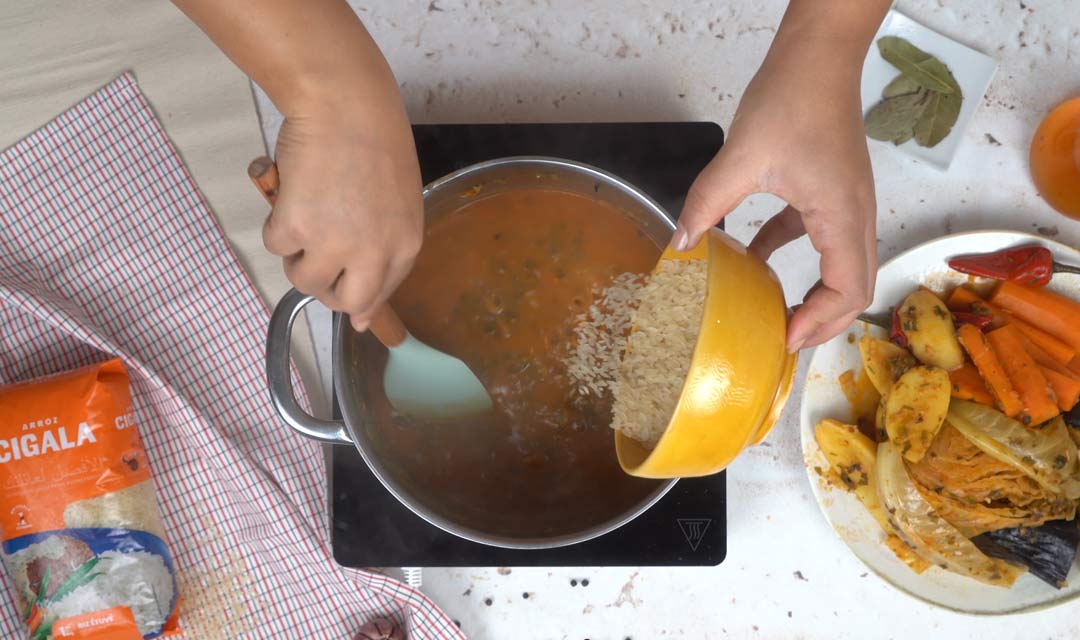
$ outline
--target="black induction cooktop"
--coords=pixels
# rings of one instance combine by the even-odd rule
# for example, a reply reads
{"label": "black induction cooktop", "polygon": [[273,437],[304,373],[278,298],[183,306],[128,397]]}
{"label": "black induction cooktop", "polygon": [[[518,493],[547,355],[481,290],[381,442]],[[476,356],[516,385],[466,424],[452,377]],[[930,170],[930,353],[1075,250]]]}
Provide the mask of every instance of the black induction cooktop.
{"label": "black induction cooktop", "polygon": [[[330,491],[333,553],[338,563],[350,567],[561,566],[707,566],[720,564],[726,555],[726,495],[724,474],[679,481],[662,499],[635,520],[614,531],[584,543],[554,549],[518,550],[497,548],[466,541],[432,526],[402,505],[377,481],[354,448],[339,445],[331,449]],[[668,123],[601,123],[442,125],[414,125],[414,133],[424,184],[474,163],[505,156],[538,155],[559,157],[583,162],[616,174],[649,194],[673,216],[678,216],[690,183],[723,144],[723,132],[717,124],[703,122],[676,122]]]}

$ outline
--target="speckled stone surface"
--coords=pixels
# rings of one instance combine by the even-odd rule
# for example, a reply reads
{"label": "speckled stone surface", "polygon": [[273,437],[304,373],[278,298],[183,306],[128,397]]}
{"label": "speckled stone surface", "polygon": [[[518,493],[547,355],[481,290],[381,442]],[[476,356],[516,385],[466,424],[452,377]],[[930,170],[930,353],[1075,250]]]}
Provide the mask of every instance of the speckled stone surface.
{"label": "speckled stone surface", "polygon": [[[461,623],[469,637],[481,639],[654,640],[658,638],[817,638],[830,640],[880,638],[1080,638],[1077,604],[1028,615],[989,619],[952,614],[912,600],[870,575],[828,526],[811,495],[798,444],[798,392],[766,443],[742,455],[729,472],[729,555],[722,567],[703,569],[475,569],[426,571],[424,591]],[[582,120],[713,120],[727,127],[741,94],[768,46],[786,2],[694,1],[449,0],[379,1],[353,4],[386,53],[401,84],[411,116],[417,122],[577,121]],[[1000,228],[1030,231],[1080,246],[1080,225],[1055,213],[1038,198],[1027,173],[1027,145],[1041,117],[1056,103],[1080,92],[1080,14],[1074,2],[1027,0],[898,1],[899,10],[927,25],[997,58],[1001,66],[947,174],[920,164],[881,144],[871,143],[879,206],[878,237],[882,261],[917,243],[954,231]],[[772,260],[790,300],[797,301],[818,275],[806,266],[817,258],[805,239],[778,252]],[[780,205],[774,198],[757,195],[728,217],[728,230],[745,242]],[[259,94],[267,140],[273,145],[281,118]]]}

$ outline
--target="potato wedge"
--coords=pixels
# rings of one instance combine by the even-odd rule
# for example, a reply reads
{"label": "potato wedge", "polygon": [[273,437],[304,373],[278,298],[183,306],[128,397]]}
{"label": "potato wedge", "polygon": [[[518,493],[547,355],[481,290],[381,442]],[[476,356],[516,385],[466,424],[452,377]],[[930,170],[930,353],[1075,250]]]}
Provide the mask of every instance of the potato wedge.
{"label": "potato wedge", "polygon": [[875,386],[864,369],[857,374],[851,370],[844,371],[838,378],[838,382],[852,409],[852,423],[861,424],[867,420],[872,421],[881,397]]}
{"label": "potato wedge", "polygon": [[951,393],[951,383],[947,372],[941,368],[929,366],[917,366],[905,372],[893,386],[886,400],[885,423],[889,439],[900,451],[904,459],[913,463],[921,460],[944,421],[948,411]]}
{"label": "potato wedge", "polygon": [[835,472],[843,486],[854,493],[869,510],[881,509],[876,492],[876,484],[873,480],[873,471],[876,459],[877,445],[859,431],[856,426],[846,424],[830,419],[824,419],[815,426],[815,439],[829,462],[831,470]]}
{"label": "potato wedge", "polygon": [[902,328],[908,339],[912,353],[923,364],[939,367],[948,372],[961,367],[965,359],[956,336],[956,331],[951,313],[944,302],[928,289],[921,288],[908,296],[902,303],[899,313]]}
{"label": "potato wedge", "polygon": [[930,564],[897,537],[877,496],[875,474],[877,445],[859,431],[857,427],[826,418],[815,427],[815,439],[829,461],[830,466],[845,487],[852,491],[879,524],[886,536],[885,543],[897,556],[917,573],[922,573]]}
{"label": "potato wedge", "polygon": [[906,371],[917,364],[915,358],[906,350],[886,340],[864,335],[859,342],[859,348],[864,368],[867,376],[873,385],[882,396],[886,396],[895,381]]}

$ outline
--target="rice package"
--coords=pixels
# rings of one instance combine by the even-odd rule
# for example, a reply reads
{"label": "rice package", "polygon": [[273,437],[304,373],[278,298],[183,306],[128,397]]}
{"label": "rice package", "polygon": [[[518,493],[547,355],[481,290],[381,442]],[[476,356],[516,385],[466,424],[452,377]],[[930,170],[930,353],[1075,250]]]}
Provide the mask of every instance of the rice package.
{"label": "rice package", "polygon": [[116,359],[59,375],[0,388],[0,520],[3,562],[11,581],[16,608],[28,626],[30,640],[65,639],[88,640],[141,640],[178,634],[179,599],[175,570],[161,520],[147,458],[134,416],[126,370]]}

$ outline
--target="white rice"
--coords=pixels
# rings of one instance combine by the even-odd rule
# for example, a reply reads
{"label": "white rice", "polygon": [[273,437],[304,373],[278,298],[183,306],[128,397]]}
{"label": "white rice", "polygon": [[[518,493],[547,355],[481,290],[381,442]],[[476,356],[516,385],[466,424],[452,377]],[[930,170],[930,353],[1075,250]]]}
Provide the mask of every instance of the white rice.
{"label": "white rice", "polygon": [[[96,556],[100,559],[91,572],[100,574],[84,585],[74,590],[58,601],[45,605],[46,620],[54,620],[124,606],[132,611],[140,632],[144,635],[159,632],[170,614],[175,590],[173,577],[161,556],[143,551],[122,552],[106,551]],[[20,608],[33,597],[27,582],[26,565],[36,558],[45,557],[56,559],[63,555],[63,546],[58,536],[50,536],[41,542],[30,545],[4,559],[21,601]]]}
{"label": "white rice", "polygon": [[58,601],[47,606],[47,612],[60,618],[101,611],[120,606],[128,607],[132,611],[140,632],[144,635],[158,632],[170,616],[174,590],[173,578],[161,555],[140,551],[126,553],[107,551],[97,556],[102,559],[94,568],[94,572],[102,574]]}
{"label": "white rice", "polygon": [[63,517],[67,528],[119,528],[149,532],[164,541],[166,537],[159,510],[152,480],[146,480],[122,489],[108,492],[99,496],[70,503],[64,510]]}
{"label": "white rice", "polygon": [[580,315],[575,319],[574,328],[575,343],[567,367],[569,377],[580,395],[598,397],[609,394],[616,379],[619,360],[626,347],[636,303],[636,297],[643,288],[646,278],[645,274],[623,273],[613,279],[610,285],[594,294],[594,300],[585,314]]}
{"label": "white rice", "polygon": [[567,371],[577,393],[583,396],[614,399],[612,427],[654,449],[677,405],[691,362],[703,313],[707,284],[707,262],[703,260],[682,261],[663,260],[653,275],[625,273],[615,278],[609,286],[594,294],[594,300],[587,312],[576,318],[574,326],[575,341],[567,366]]}
{"label": "white rice", "polygon": [[184,623],[185,637],[194,640],[230,640],[259,637],[259,621],[271,616],[276,605],[259,589],[254,574],[244,553],[229,536],[222,532],[212,519],[204,517],[192,533],[193,541],[198,548],[219,551],[206,555],[200,562],[189,562],[177,575],[179,589],[184,601]]}
{"label": "white rice", "polygon": [[703,260],[679,261],[665,259],[638,295],[637,308],[632,320],[634,329],[628,339],[625,353],[618,365],[614,396],[612,427],[652,449],[663,434],[678,404],[696,345],[703,312],[707,287],[707,262]]}

